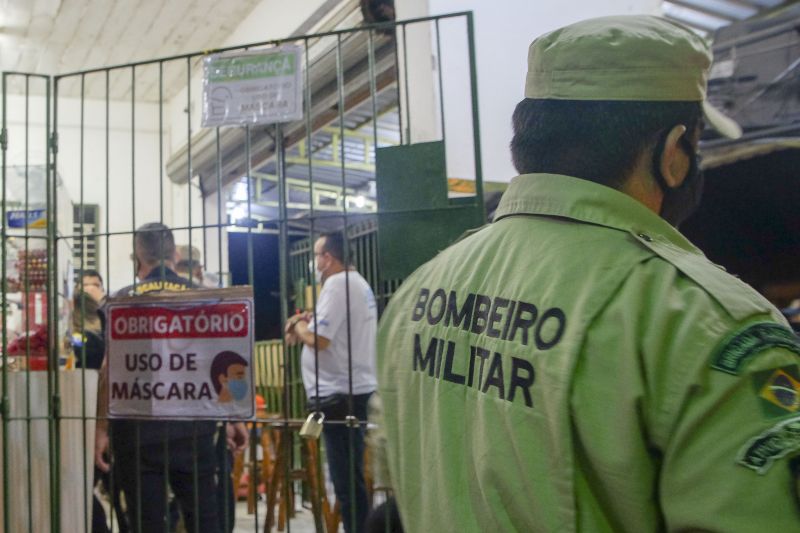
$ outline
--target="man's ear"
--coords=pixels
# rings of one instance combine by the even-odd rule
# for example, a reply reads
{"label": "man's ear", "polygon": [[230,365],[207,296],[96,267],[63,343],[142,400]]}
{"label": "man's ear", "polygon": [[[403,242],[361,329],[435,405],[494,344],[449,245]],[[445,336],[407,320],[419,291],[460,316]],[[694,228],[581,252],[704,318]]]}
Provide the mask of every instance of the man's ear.
{"label": "man's ear", "polygon": [[669,132],[666,138],[663,151],[659,163],[659,169],[668,187],[673,188],[679,187],[684,181],[688,174],[690,163],[688,158],[681,146],[680,140],[687,130],[686,126],[682,125],[675,125]]}
{"label": "man's ear", "polygon": [[228,381],[227,372],[224,374],[220,374],[218,379],[222,385],[227,384]]}

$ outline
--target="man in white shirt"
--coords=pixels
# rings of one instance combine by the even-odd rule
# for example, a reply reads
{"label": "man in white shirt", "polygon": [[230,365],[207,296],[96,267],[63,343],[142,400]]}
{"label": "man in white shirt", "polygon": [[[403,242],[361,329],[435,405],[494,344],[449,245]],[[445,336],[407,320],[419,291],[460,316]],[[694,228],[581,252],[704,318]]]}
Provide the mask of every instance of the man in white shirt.
{"label": "man in white shirt", "polygon": [[287,341],[291,344],[298,342],[303,343],[302,362],[302,375],[311,410],[323,412],[325,416],[323,431],[330,474],[338,500],[346,533],[362,532],[368,509],[368,503],[363,472],[364,438],[364,425],[367,419],[367,403],[376,386],[375,367],[377,316],[376,300],[368,283],[355,269],[346,266],[344,238],[340,232],[324,234],[315,242],[314,249],[316,274],[322,286],[314,314],[293,316],[286,323]]}

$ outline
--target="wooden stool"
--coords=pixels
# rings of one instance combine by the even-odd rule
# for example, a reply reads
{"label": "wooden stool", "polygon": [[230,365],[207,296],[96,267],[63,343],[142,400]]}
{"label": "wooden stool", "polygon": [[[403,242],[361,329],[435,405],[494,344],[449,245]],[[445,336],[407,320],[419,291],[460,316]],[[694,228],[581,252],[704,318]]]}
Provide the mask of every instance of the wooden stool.
{"label": "wooden stool", "polygon": [[[294,515],[294,498],[292,481],[303,480],[308,484],[316,533],[324,533],[323,518],[323,509],[328,507],[325,491],[321,486],[319,468],[319,448],[317,439],[301,439],[301,448],[303,468],[292,469],[289,464],[294,434],[298,432],[305,420],[270,421],[268,425],[274,434],[272,438],[276,456],[270,474],[267,492],[267,516],[264,526],[264,532],[268,533],[275,522],[274,507],[281,489],[282,494],[279,503],[277,531],[283,531],[287,517]],[[287,480],[287,468],[289,476]]]}

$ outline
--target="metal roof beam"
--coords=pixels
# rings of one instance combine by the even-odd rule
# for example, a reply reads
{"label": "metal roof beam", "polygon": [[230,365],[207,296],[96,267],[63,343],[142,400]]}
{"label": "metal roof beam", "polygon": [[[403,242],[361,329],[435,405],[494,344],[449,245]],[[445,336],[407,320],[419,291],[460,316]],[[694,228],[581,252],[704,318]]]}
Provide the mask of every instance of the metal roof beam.
{"label": "metal roof beam", "polygon": [[736,18],[716,10],[710,7],[697,4],[698,3],[682,0],[666,0],[666,3],[668,3],[688,9],[699,13],[730,22],[737,20]]}

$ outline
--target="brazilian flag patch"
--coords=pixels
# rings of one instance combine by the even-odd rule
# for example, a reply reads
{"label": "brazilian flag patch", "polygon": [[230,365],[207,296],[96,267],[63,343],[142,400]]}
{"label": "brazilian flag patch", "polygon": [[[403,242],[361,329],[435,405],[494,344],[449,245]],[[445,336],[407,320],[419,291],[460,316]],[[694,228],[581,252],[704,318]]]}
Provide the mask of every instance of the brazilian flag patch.
{"label": "brazilian flag patch", "polygon": [[800,411],[800,369],[795,365],[791,365],[760,372],[753,374],[753,385],[765,415],[771,418],[786,416]]}
{"label": "brazilian flag patch", "polygon": [[800,341],[793,331],[782,325],[769,322],[753,324],[731,335],[723,341],[712,357],[712,368],[731,374],[738,375],[747,361],[760,352],[770,348],[783,347],[800,355]]}

